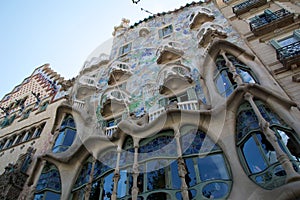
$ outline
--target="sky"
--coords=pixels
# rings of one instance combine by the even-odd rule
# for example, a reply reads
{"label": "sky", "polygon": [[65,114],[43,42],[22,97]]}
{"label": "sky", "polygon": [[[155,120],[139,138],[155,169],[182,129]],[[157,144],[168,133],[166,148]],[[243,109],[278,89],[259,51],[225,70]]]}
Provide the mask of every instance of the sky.
{"label": "sky", "polygon": [[122,18],[130,19],[130,25],[131,25],[149,16],[150,14],[140,9],[142,8],[155,14],[161,12],[173,10],[192,2],[191,0],[140,0],[136,5],[130,0],[25,0],[4,0],[0,2],[0,96],[0,100],[6,94],[12,91],[15,86],[19,84],[27,77],[31,75],[34,69],[44,64],[49,63],[51,68],[66,79],[72,78],[76,76],[89,56],[98,46],[112,37],[113,27],[119,25]]}

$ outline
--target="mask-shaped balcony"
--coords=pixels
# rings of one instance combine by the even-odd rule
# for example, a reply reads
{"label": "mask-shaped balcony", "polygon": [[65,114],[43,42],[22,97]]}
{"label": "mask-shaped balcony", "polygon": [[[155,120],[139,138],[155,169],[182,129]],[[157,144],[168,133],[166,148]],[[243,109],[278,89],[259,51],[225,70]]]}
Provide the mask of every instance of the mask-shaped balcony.
{"label": "mask-shaped balcony", "polygon": [[130,102],[130,98],[128,93],[122,90],[118,89],[108,89],[107,91],[103,93],[102,97],[100,102],[101,108],[100,112],[103,118],[108,118],[106,117],[114,116],[122,112],[126,109]]}
{"label": "mask-shaped balcony", "polygon": [[184,54],[184,51],[182,50],[182,46],[180,43],[171,41],[159,47],[156,54],[159,54],[157,61],[157,64],[164,64],[171,61],[178,59]]}
{"label": "mask-shaped balcony", "polygon": [[168,95],[172,93],[175,93],[184,89],[190,87],[193,82],[193,80],[190,73],[190,69],[182,65],[175,64],[172,64],[165,66],[161,71],[158,76],[159,89],[159,93],[164,95]]}
{"label": "mask-shaped balcony", "polygon": [[213,14],[210,9],[204,8],[203,7],[197,12],[195,12],[190,15],[190,23],[189,25],[190,29],[196,29],[200,27],[200,26],[206,22],[210,22],[214,20],[215,19]]}
{"label": "mask-shaped balcony", "polygon": [[249,11],[254,8],[257,8],[261,6],[266,4],[267,2],[267,0],[248,0],[246,1],[245,1],[241,3],[234,6],[233,6],[232,10],[233,8],[233,13],[237,14],[235,15],[240,15],[245,13]]}
{"label": "mask-shaped balcony", "polygon": [[99,57],[94,57],[90,59],[91,60],[85,62],[83,67],[80,73],[81,74],[92,71],[100,66],[108,63],[109,61],[109,56],[106,54],[102,53]]}
{"label": "mask-shaped balcony", "polygon": [[76,98],[78,99],[82,99],[83,97],[92,95],[96,90],[97,88],[97,83],[98,83],[96,78],[95,77],[91,77],[86,75],[84,75],[79,78],[76,91]]}
{"label": "mask-shaped balcony", "polygon": [[250,25],[250,29],[256,37],[257,36],[258,36],[266,34],[272,32],[277,29],[280,28],[284,27],[294,22],[294,13],[290,13],[290,12],[284,9],[276,10],[278,11],[273,12],[268,9],[264,11],[264,13],[251,19]]}
{"label": "mask-shaped balcony", "polygon": [[213,39],[217,37],[221,39],[223,39],[227,37],[227,35],[226,33],[221,26],[210,22],[206,22],[208,23],[203,24],[202,28],[199,31],[197,35],[198,41],[198,46],[200,47],[204,47],[204,48],[208,46],[208,45]]}
{"label": "mask-shaped balcony", "polygon": [[114,85],[119,82],[121,82],[129,78],[132,74],[132,72],[130,68],[128,63],[122,62],[117,61],[112,64],[110,68],[108,84],[110,85]]}

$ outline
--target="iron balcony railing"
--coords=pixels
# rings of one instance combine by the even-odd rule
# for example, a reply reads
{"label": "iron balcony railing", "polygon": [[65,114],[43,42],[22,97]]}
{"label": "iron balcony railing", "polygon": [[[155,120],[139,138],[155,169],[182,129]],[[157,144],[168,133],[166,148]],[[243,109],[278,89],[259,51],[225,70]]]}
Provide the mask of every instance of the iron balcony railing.
{"label": "iron balcony railing", "polygon": [[289,67],[290,65],[295,64],[300,65],[300,41],[299,41],[297,42],[296,42],[278,49],[277,50],[277,59],[281,61],[284,65],[285,67]]}
{"label": "iron balcony railing", "polygon": [[250,25],[250,29],[254,34],[255,35],[260,35],[265,34],[269,32],[271,32],[278,28],[281,28],[290,24],[294,22],[294,14],[284,9],[280,9],[280,10],[273,12],[265,12],[264,14],[257,17],[251,20]]}
{"label": "iron balcony railing", "polygon": [[252,9],[255,8],[259,7],[267,3],[267,0],[249,0],[245,1],[237,5],[233,6],[233,13],[237,14],[235,15],[240,15],[247,12]]}

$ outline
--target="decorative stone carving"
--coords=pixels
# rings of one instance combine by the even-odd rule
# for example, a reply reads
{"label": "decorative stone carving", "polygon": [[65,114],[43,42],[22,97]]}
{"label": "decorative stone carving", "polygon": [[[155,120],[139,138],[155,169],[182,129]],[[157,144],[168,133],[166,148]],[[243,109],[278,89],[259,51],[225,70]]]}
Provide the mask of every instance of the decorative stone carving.
{"label": "decorative stone carving", "polygon": [[114,36],[119,36],[123,34],[127,29],[129,26],[130,20],[128,19],[122,18],[121,24],[119,26],[115,26],[114,29],[113,33],[111,34]]}
{"label": "decorative stone carving", "polygon": [[178,64],[169,64],[162,69],[158,77],[159,90],[160,94],[162,94],[166,95],[172,92],[175,93],[173,92],[179,91],[185,88],[190,87],[193,82],[193,80],[190,73],[190,69],[182,65]]}
{"label": "decorative stone carving", "polygon": [[115,89],[110,89],[105,92],[102,97],[100,102],[101,108],[100,112],[103,117],[107,117],[121,112],[125,110],[127,106],[130,102],[130,97],[128,93],[121,89],[117,88]]}
{"label": "decorative stone carving", "polygon": [[183,56],[184,52],[182,48],[182,47],[181,43],[176,42],[172,41],[170,41],[166,43],[159,47],[156,54],[159,54],[157,61],[157,64],[163,64],[177,59]]}
{"label": "decorative stone carving", "polygon": [[190,16],[190,22],[189,27],[192,29],[196,29],[200,27],[200,26],[206,22],[212,22],[215,18],[211,10],[203,7],[201,7],[199,11],[195,12],[193,12]]}
{"label": "decorative stone carving", "polygon": [[139,36],[142,37],[146,37],[150,32],[148,28],[144,27],[140,29],[139,32]]}
{"label": "decorative stone carving", "polygon": [[199,48],[202,47],[207,47],[210,42],[216,37],[223,39],[227,37],[227,35],[225,31],[224,31],[222,26],[209,22],[207,22],[203,24],[201,29],[199,31],[197,35],[198,40],[198,44]]}
{"label": "decorative stone carving", "polygon": [[4,173],[0,175],[0,199],[3,200],[13,200],[18,199],[19,196],[23,188],[28,177],[28,176],[26,172],[31,162],[31,158],[34,152],[33,148],[29,147],[26,153],[19,156],[18,160],[17,160],[16,164],[13,164],[9,163],[5,168],[5,169]]}
{"label": "decorative stone carving", "polygon": [[110,85],[114,85],[118,82],[124,81],[125,80],[129,78],[132,74],[132,72],[130,68],[128,63],[124,62],[116,61],[111,66],[109,72],[109,77],[108,84]]}

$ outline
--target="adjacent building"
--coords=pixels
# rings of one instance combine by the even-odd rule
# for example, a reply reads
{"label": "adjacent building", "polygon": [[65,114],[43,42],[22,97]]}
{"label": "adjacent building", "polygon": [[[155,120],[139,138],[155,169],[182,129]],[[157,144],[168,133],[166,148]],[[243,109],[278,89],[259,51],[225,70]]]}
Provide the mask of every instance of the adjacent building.
{"label": "adjacent building", "polygon": [[239,1],[214,0],[190,3],[174,10],[156,14],[130,25],[130,21],[123,18],[120,25],[114,27],[112,44],[110,52],[99,52],[98,56],[86,61],[77,77],[67,81],[51,70],[48,64],[38,68],[1,101],[0,158],[0,199],[62,199],[66,200],[89,199],[149,200],[174,199],[300,199],[300,94],[299,90],[300,64],[300,6],[298,1],[243,0]]}

